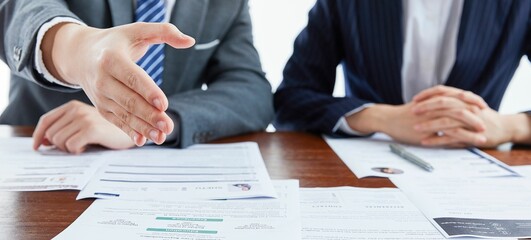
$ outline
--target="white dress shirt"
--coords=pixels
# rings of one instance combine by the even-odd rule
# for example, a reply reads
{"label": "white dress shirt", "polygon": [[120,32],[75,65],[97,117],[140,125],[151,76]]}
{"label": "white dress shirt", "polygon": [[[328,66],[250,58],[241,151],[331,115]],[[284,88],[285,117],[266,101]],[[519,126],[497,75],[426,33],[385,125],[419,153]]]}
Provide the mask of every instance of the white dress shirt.
{"label": "white dress shirt", "polygon": [[[403,95],[404,102],[410,102],[415,95],[424,90],[437,85],[444,84],[455,62],[458,33],[464,0],[403,0],[403,21],[404,31],[403,62],[401,71]],[[374,104],[366,104],[351,111],[343,116],[338,122],[333,130],[335,131],[340,130],[345,133],[352,135],[362,135],[350,128],[345,118]]]}
{"label": "white dress shirt", "polygon": [[423,90],[437,85],[444,84],[455,62],[458,33],[463,4],[464,0],[403,0],[404,18],[404,40],[403,65],[401,70],[403,94],[404,102],[409,102],[417,94]]}

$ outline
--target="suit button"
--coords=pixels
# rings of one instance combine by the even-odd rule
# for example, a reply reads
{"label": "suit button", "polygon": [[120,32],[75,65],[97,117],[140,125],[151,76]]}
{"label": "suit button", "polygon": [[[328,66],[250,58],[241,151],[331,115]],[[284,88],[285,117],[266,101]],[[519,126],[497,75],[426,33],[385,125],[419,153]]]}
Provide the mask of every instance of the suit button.
{"label": "suit button", "polygon": [[15,46],[13,49],[13,59],[17,62],[19,62],[21,58],[22,53],[22,49],[19,47]]}

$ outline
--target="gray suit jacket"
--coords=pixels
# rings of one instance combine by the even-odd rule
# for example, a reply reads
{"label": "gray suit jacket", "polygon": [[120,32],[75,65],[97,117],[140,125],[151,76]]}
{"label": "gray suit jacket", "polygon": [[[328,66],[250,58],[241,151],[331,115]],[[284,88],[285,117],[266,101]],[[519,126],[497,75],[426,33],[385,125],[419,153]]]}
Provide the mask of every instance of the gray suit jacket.
{"label": "gray suit jacket", "polygon": [[[169,47],[165,49],[166,54],[162,88],[170,100],[169,111],[175,114],[180,120],[176,130],[179,131],[179,147],[185,147],[195,143],[200,143],[227,136],[264,129],[272,119],[273,113],[271,88],[262,71],[258,55],[253,45],[251,21],[246,0],[226,0],[220,1],[198,0],[177,0],[170,20],[183,32],[195,38],[198,45],[203,47],[178,50]],[[106,28],[133,22],[133,0],[92,0],[88,1],[72,0],[0,0],[0,26],[4,35],[0,40],[0,54],[3,61],[7,63],[11,70],[9,105],[0,117],[0,123],[16,125],[35,125],[41,115],[73,99],[91,103],[83,92],[62,87],[49,82],[36,72],[34,65],[34,50],[37,32],[42,25],[55,17],[64,16],[78,19],[93,27]],[[209,88],[205,91],[200,88],[204,83]]]}

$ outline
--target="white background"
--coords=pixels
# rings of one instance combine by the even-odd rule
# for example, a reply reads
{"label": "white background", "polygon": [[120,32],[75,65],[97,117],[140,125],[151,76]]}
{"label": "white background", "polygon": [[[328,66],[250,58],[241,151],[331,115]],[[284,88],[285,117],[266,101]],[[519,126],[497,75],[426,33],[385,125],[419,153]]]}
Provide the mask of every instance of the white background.
{"label": "white background", "polygon": [[[284,66],[292,52],[293,41],[298,34],[306,24],[308,12],[315,2],[315,0],[295,0],[291,1],[283,0],[250,0],[251,11],[254,27],[255,44],[260,54],[264,70],[275,91],[282,79],[282,71]],[[531,85],[531,65],[527,58],[523,58],[519,67],[506,93],[500,109],[504,113],[513,113],[531,109],[531,99],[530,95]],[[0,112],[4,109],[7,104],[9,84],[9,70],[2,61],[0,64]],[[335,95],[340,96],[344,95],[344,88],[342,74],[338,74],[338,83],[336,83]]]}

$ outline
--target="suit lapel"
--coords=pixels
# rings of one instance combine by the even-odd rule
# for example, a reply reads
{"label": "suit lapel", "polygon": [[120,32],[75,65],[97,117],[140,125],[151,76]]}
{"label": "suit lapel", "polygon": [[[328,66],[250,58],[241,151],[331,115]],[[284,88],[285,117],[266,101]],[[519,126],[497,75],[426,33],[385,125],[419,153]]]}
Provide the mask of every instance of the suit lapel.
{"label": "suit lapel", "polygon": [[175,24],[181,31],[197,39],[202,31],[203,26],[207,8],[208,4],[208,0],[195,0],[191,1],[187,0],[176,0],[175,7],[171,17],[171,22]]}
{"label": "suit lapel", "polygon": [[133,6],[133,1],[131,0],[107,0],[110,8],[110,10],[112,17],[113,26],[117,26],[132,23],[134,18],[133,13],[134,15]]}
{"label": "suit lapel", "polygon": [[[178,27],[180,31],[196,39],[196,43],[201,41],[201,32],[203,31],[205,19],[208,7],[208,0],[177,0],[170,20],[174,25]],[[193,47],[188,49],[175,49],[169,46],[166,46],[165,51],[166,55],[163,79],[165,79],[160,87],[167,92],[176,92],[175,88],[179,88],[179,82],[190,63],[189,57],[190,58],[194,51]]]}
{"label": "suit lapel", "polygon": [[511,2],[501,1],[465,0],[461,19],[457,45],[456,60],[453,68],[447,80],[446,85],[452,86],[464,89],[477,89],[478,91],[484,87],[481,79],[481,75],[486,68],[488,61],[494,53],[497,44],[502,36],[502,32],[506,24],[507,16],[509,12]]}

